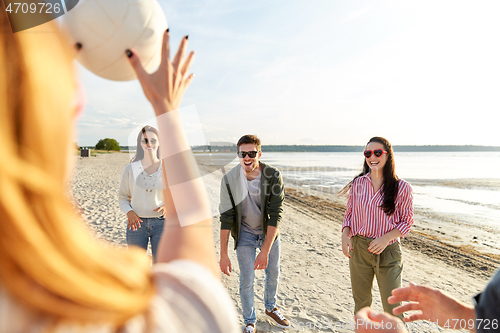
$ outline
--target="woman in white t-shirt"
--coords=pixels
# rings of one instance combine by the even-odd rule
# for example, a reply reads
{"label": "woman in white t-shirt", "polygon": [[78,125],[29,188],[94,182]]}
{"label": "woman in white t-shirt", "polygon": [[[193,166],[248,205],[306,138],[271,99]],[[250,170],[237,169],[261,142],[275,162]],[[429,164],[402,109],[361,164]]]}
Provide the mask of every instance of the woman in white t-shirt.
{"label": "woman in white t-shirt", "polygon": [[120,209],[127,215],[128,223],[126,231],[126,238],[128,246],[137,246],[146,250],[150,241],[154,262],[156,262],[156,255],[159,242],[162,233],[166,213],[163,201],[163,196],[162,191],[164,188],[162,173],[162,164],[159,155],[159,135],[157,130],[153,127],[149,126],[145,126],[140,131],[137,138],[137,148],[135,156],[132,159],[131,163],[126,166],[123,172],[119,190],[119,201]]}
{"label": "woman in white t-shirt", "polygon": [[[0,332],[171,332],[239,332],[235,308],[220,280],[214,248],[210,205],[193,156],[182,129],[177,110],[185,90],[193,78],[189,73],[193,52],[187,53],[187,38],[183,38],[175,57],[170,62],[168,30],[163,37],[162,60],[158,70],[151,75],[145,72],[137,55],[127,50],[131,65],[136,71],[144,92],[154,109],[158,119],[165,178],[168,182],[163,194],[166,211],[165,228],[158,247],[157,262],[152,269],[142,250],[117,248],[103,245],[91,236],[67,196],[67,184],[74,159],[74,126],[82,105],[73,63],[75,50],[60,32],[54,17],[46,17],[46,23],[19,33],[13,33],[4,1],[0,1],[0,155],[8,163],[0,163],[0,211],[1,221],[0,244]],[[10,16],[11,25],[16,27],[23,15]]]}

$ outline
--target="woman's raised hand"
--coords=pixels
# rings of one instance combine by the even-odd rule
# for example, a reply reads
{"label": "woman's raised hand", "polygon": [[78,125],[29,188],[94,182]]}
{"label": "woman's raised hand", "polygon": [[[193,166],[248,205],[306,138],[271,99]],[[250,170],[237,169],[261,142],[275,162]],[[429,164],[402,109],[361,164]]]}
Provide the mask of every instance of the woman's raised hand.
{"label": "woman's raised hand", "polygon": [[157,71],[149,75],[144,69],[137,54],[133,53],[133,50],[127,50],[126,52],[140,82],[147,98],[153,106],[157,116],[178,109],[185,91],[193,79],[194,74],[188,74],[194,57],[194,52],[190,52],[186,57],[186,52],[188,41],[188,36],[184,37],[181,42],[173,61],[170,61],[169,28],[164,33],[163,39],[161,63]]}

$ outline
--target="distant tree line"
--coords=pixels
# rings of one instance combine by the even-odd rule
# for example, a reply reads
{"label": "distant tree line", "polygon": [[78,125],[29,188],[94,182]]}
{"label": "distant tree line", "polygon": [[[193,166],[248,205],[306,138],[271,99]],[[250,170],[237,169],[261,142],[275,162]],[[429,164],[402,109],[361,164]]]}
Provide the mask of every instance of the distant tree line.
{"label": "distant tree line", "polygon": [[[496,146],[460,145],[400,145],[398,146],[393,146],[394,151],[399,152],[470,152],[477,151],[479,152],[500,151],[500,147]],[[321,145],[320,145],[263,145],[262,150],[266,152],[360,152],[364,150],[364,146]],[[135,150],[137,146],[120,146],[115,139],[106,138],[99,141],[95,147],[90,147],[100,150]],[[236,152],[236,145],[202,145],[192,147],[192,151],[230,152]]]}
{"label": "distant tree line", "polygon": [[[365,146],[352,146],[330,145],[263,145],[262,150],[266,152],[360,152],[364,150]],[[464,152],[477,151],[500,151],[500,147],[492,146],[488,146],[466,145],[462,146],[454,145],[431,145],[419,146],[401,145],[399,146],[393,146],[394,151],[401,152],[456,152],[460,151]],[[236,145],[230,146],[206,145],[201,146],[194,146],[191,148],[195,151],[215,151],[224,152],[222,151],[236,152]]]}

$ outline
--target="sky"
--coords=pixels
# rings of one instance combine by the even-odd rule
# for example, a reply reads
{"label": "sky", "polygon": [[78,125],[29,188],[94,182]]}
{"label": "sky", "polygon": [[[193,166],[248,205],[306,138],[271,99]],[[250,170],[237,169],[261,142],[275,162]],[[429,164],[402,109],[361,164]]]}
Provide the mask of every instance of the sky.
{"label": "sky", "polygon": [[[375,1],[306,0],[245,1],[227,0],[167,1],[159,0],[167,19],[173,47],[177,46],[183,36],[189,35],[189,48],[197,53],[191,70],[195,77],[184,98],[180,109],[190,144],[195,145],[217,142],[236,142],[243,134],[257,134],[264,144],[349,145],[364,145],[371,136],[384,136],[394,145],[487,145],[500,146],[499,124],[500,100],[500,19],[500,1],[389,0]],[[150,122],[154,114],[137,81],[119,82],[102,79],[78,65],[79,79],[86,89],[88,98],[87,107],[78,122],[77,142],[80,146],[95,145],[101,138],[115,138],[122,145],[132,145],[140,127]]]}

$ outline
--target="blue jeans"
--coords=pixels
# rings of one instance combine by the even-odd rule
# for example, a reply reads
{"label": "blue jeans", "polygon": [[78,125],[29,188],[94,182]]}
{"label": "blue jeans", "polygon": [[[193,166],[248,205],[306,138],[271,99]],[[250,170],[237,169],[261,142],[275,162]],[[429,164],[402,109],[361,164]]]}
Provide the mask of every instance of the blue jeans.
{"label": "blue jeans", "polygon": [[[256,257],[256,248],[261,249],[264,241],[264,234],[258,235],[241,231],[236,249],[240,272],[239,279],[240,285],[239,289],[242,306],[244,322],[246,324],[256,324],[256,317],[254,303],[254,280],[255,276],[254,265]],[[277,290],[280,271],[280,238],[278,237],[272,246],[268,258],[268,264],[265,270],[265,291],[264,300],[266,310],[271,311],[275,308],[277,299]]]}
{"label": "blue jeans", "polygon": [[156,262],[156,254],[158,246],[162,233],[165,219],[163,217],[153,218],[145,218],[141,217],[142,222],[141,227],[136,230],[130,230],[127,226],[126,238],[128,246],[137,246],[147,250],[149,238],[151,241],[151,245],[153,257],[154,262]]}

